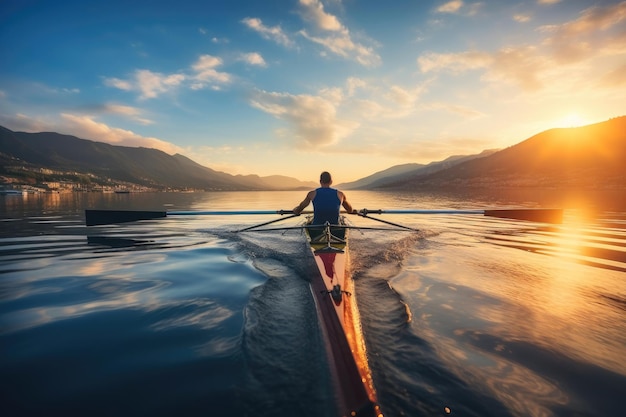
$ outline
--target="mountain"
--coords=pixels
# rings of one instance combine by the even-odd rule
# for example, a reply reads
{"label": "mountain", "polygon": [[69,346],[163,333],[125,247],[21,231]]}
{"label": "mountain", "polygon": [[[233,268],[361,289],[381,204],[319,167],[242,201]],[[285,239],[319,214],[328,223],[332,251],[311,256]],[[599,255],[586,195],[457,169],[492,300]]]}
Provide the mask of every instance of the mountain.
{"label": "mountain", "polygon": [[485,150],[479,154],[466,156],[451,156],[441,161],[432,162],[426,165],[413,163],[394,166],[354,182],[346,183],[340,185],[341,188],[350,189],[363,189],[382,188],[394,183],[403,181],[406,178],[411,178],[428,174],[443,170],[471,159],[480,158],[493,154],[496,150]]}
{"label": "mountain", "polygon": [[371,175],[353,182],[339,184],[337,187],[344,189],[364,189],[382,179],[412,172],[424,166],[423,164],[411,163],[398,165],[375,173]]}
{"label": "mountain", "polygon": [[235,176],[205,167],[180,154],[170,155],[156,149],[116,146],[52,132],[31,133],[15,132],[0,126],[0,160],[4,171],[9,166],[26,164],[34,169],[41,168],[66,172],[71,171],[83,174],[91,174],[104,179],[108,179],[157,188],[193,189],[212,190],[258,190],[265,189],[276,190],[310,188],[312,183],[303,183],[293,178],[283,177]]}
{"label": "mountain", "polygon": [[486,157],[473,159],[433,173],[408,175],[386,184],[385,188],[400,189],[421,189],[455,187],[564,187],[607,188],[623,189],[626,183],[626,115],[603,122],[577,128],[558,128],[545,131],[515,145]]}
{"label": "mountain", "polygon": [[[417,164],[398,165],[351,183],[339,184],[342,189],[384,189],[411,190],[468,187],[575,187],[625,189],[626,178],[626,115],[603,122],[576,128],[563,128],[547,130],[506,149],[467,156],[455,156],[425,165]],[[115,146],[51,132],[34,133],[14,132],[0,126],[0,176],[27,171],[29,175],[38,176],[42,169],[78,173],[92,182],[120,181],[160,189],[164,188],[214,190],[282,190],[315,188],[317,184],[282,176],[232,175],[207,168],[182,155],[169,155],[154,149]]]}

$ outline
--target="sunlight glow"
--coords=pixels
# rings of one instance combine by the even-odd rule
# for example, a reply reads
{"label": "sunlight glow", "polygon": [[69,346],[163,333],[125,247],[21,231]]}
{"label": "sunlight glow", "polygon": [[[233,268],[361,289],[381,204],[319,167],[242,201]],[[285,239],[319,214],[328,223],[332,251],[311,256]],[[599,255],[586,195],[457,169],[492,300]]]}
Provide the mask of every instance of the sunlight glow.
{"label": "sunlight glow", "polygon": [[577,113],[569,113],[556,122],[555,127],[568,128],[573,127],[577,127],[585,125],[591,123],[588,119],[584,117]]}

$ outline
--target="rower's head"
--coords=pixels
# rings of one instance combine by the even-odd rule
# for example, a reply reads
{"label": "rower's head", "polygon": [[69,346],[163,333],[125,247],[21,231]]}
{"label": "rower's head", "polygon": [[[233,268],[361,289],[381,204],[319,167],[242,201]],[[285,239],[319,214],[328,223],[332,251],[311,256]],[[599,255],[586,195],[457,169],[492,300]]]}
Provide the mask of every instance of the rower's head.
{"label": "rower's head", "polygon": [[330,173],[325,171],[321,173],[320,178],[320,184],[324,186],[324,185],[329,186],[332,184],[332,178]]}

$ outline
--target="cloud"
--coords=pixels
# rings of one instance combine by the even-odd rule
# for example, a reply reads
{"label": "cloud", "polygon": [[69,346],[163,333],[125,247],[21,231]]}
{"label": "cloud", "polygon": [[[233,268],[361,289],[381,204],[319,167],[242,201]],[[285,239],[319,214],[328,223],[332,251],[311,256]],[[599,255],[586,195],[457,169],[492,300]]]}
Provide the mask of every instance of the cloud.
{"label": "cloud", "polygon": [[559,3],[562,0],[537,0],[537,3],[541,5],[547,5]]}
{"label": "cloud", "polygon": [[517,14],[513,16],[513,20],[520,23],[525,23],[530,21],[531,20],[531,16],[527,14]]}
{"label": "cloud", "polygon": [[318,0],[299,0],[299,2],[303,7],[301,14],[304,19],[314,23],[317,28],[324,31],[329,31],[342,32],[346,30],[337,17],[326,12],[322,3]]}
{"label": "cloud", "polygon": [[319,149],[336,143],[350,134],[357,126],[354,122],[338,120],[336,104],[326,98],[309,95],[295,95],[284,93],[269,92],[257,90],[250,100],[252,106],[281,120],[287,121],[291,127],[290,131],[286,133],[294,136],[296,146],[308,149]]}
{"label": "cloud", "polygon": [[64,122],[62,123],[68,131],[74,132],[73,134],[82,138],[104,142],[109,144],[136,147],[144,147],[158,149],[169,154],[177,153],[183,151],[180,147],[156,138],[141,136],[131,131],[118,128],[114,128],[95,120],[91,116],[62,113],[61,116]]}
{"label": "cloud", "polygon": [[479,51],[468,51],[459,53],[427,53],[419,57],[417,61],[421,71],[425,73],[435,71],[446,70],[455,73],[463,72],[469,70],[486,68],[494,62],[494,57],[490,53]]}
{"label": "cloud", "polygon": [[367,85],[366,81],[359,78],[353,77],[349,77],[346,83],[347,85],[347,90],[348,96],[353,96],[357,90],[362,89],[367,87]]}
{"label": "cloud", "polygon": [[442,13],[457,13],[463,6],[464,2],[461,0],[452,0],[440,6],[436,9],[437,12]]}
{"label": "cloud", "polygon": [[[485,2],[476,2],[468,4],[461,0],[452,0],[440,5],[440,6],[435,9],[435,12],[442,14],[461,14],[462,11],[465,16],[473,16],[477,15],[480,10],[485,6]],[[437,20],[432,23],[438,22]]]}
{"label": "cloud", "polygon": [[375,53],[374,49],[358,42],[354,41],[350,32],[339,20],[336,16],[330,14],[325,11],[322,3],[318,0],[300,0],[301,9],[300,14],[304,20],[313,24],[312,30],[318,33],[314,34],[305,29],[300,30],[299,34],[310,41],[323,46],[327,50],[334,54],[344,58],[354,60],[364,66],[376,66],[381,63],[381,59],[379,55]]}
{"label": "cloud", "polygon": [[454,104],[444,103],[431,103],[428,107],[432,109],[438,109],[462,116],[463,118],[470,119],[475,119],[480,118],[485,116],[485,114],[479,111],[467,107]]}
{"label": "cloud", "polygon": [[253,53],[244,53],[240,55],[239,60],[240,60],[250,65],[258,66],[263,67],[267,67],[267,64],[261,54],[260,54],[256,52],[251,52]]}
{"label": "cloud", "polygon": [[192,68],[195,72],[193,78],[195,82],[192,87],[194,89],[204,88],[208,85],[223,84],[229,84],[232,80],[232,76],[227,73],[218,71],[214,68],[221,66],[223,62],[221,58],[209,55],[201,55],[198,59],[192,66]]}
{"label": "cloud", "polygon": [[264,38],[270,40],[287,47],[294,47],[294,42],[285,34],[280,26],[269,27],[264,25],[261,19],[257,18],[246,17],[241,22],[251,29],[255,31],[260,34]]}
{"label": "cloud", "polygon": [[[623,25],[626,20],[626,0],[619,3],[601,7],[592,7],[583,11],[578,18],[560,25],[541,26],[540,31],[549,34],[543,44],[551,48],[554,57],[561,63],[568,63],[581,61],[599,53],[618,54],[626,53],[626,43],[623,29]],[[611,29],[616,29],[616,33],[612,33]]]}
{"label": "cloud", "polygon": [[378,66],[381,62],[380,56],[374,52],[373,48],[370,48],[358,43],[354,43],[347,32],[324,37],[315,36],[311,35],[304,30],[299,33],[307,39],[324,47],[331,52],[344,58],[352,59],[364,66]]}
{"label": "cloud", "polygon": [[232,82],[232,76],[228,73],[215,70],[224,63],[221,58],[209,55],[201,55],[196,62],[191,65],[191,69],[186,73],[182,72],[171,74],[164,74],[151,71],[146,69],[136,70],[130,79],[124,80],[117,78],[104,78],[105,85],[126,91],[135,91],[140,93],[139,98],[143,100],[149,99],[153,99],[164,93],[172,91],[181,86],[187,86],[194,90],[210,87],[217,89],[222,85]]}
{"label": "cloud", "polygon": [[[455,53],[427,53],[417,58],[417,65],[423,73],[444,71],[453,74],[457,74],[470,70],[484,70],[483,79],[489,81],[501,81],[518,84],[524,91],[537,91],[547,86],[550,81],[557,82],[561,79],[573,79],[572,70],[581,71],[582,66],[574,68],[574,64],[589,63],[591,68],[596,68],[591,61],[602,55],[617,55],[626,53],[626,32],[618,29],[626,20],[626,0],[620,3],[602,7],[594,7],[584,10],[577,19],[558,25],[542,26],[539,31],[547,35],[539,45],[521,45],[502,48],[493,52],[481,51],[467,51]],[[567,72],[569,77],[562,77]]]}
{"label": "cloud", "polygon": [[103,83],[107,86],[116,88],[121,90],[128,91],[134,90],[133,89],[133,85],[131,82],[126,80],[122,80],[118,78],[106,78]]}
{"label": "cloud", "polygon": [[122,80],[118,78],[107,78],[103,81],[105,85],[127,91],[136,91],[140,93],[140,99],[150,99],[155,98],[162,93],[168,92],[182,83],[187,77],[183,74],[171,74],[167,75],[143,69],[141,70],[136,70],[130,80]]}
{"label": "cloud", "polygon": [[[85,139],[121,146],[154,148],[169,154],[182,153],[183,149],[171,143],[152,137],[145,137],[128,130],[112,127],[104,123],[96,121],[94,116],[65,113],[58,115],[33,117],[22,114],[17,114],[12,117],[4,116],[0,117],[2,124],[14,130],[32,132],[53,131],[66,134],[70,134]],[[124,106],[117,107],[113,106],[113,111],[122,112],[129,112],[129,109]]]}
{"label": "cloud", "polygon": [[605,74],[600,80],[598,84],[601,86],[609,88],[614,88],[622,85],[626,85],[626,64],[625,64]]}
{"label": "cloud", "polygon": [[[381,57],[375,53],[374,49],[363,44],[355,41],[349,31],[336,16],[329,13],[324,9],[324,5],[318,0],[299,0],[300,9],[299,13],[303,20],[312,26],[310,30],[302,29],[296,32],[306,39],[323,47],[327,51],[344,58],[353,60],[365,66],[375,66],[381,64]],[[280,26],[265,26],[260,18],[245,17],[241,22],[249,28],[257,32],[264,38],[289,47],[293,47],[294,43],[284,32]]]}
{"label": "cloud", "polygon": [[537,55],[534,47],[512,47],[502,49],[493,53],[478,51],[469,51],[458,53],[442,54],[430,53],[418,58],[418,64],[422,72],[440,71],[444,70],[456,74],[470,70],[486,70],[485,80],[498,80],[516,83],[526,90],[533,91],[540,89],[542,85],[538,75],[545,69],[547,63]]}
{"label": "cloud", "polygon": [[153,121],[145,118],[141,117],[142,113],[143,113],[141,109],[135,107],[116,104],[105,104],[103,108],[105,112],[123,116],[144,125],[149,125],[154,123]]}
{"label": "cloud", "polygon": [[410,91],[394,84],[390,89],[388,93],[386,94],[386,98],[394,103],[398,106],[402,108],[412,108],[417,99],[419,95],[419,91]]}
{"label": "cloud", "polygon": [[166,75],[148,70],[137,70],[135,73],[135,78],[137,82],[138,89],[140,90],[141,94],[140,98],[155,98],[160,94],[168,91],[181,84],[185,80],[186,76],[182,74],[174,74]]}

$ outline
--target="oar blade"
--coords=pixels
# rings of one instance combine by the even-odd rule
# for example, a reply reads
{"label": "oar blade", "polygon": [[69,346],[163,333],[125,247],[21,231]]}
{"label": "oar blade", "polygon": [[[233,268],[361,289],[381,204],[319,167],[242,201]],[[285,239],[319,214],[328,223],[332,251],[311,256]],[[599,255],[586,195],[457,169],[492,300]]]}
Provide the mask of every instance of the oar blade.
{"label": "oar blade", "polygon": [[148,211],[126,210],[101,210],[87,209],[85,212],[86,225],[91,226],[113,224],[131,222],[142,220],[147,220],[152,219],[163,218],[167,216],[167,212],[163,211]]}
{"label": "oar blade", "polygon": [[511,219],[521,220],[545,223],[552,223],[559,224],[563,222],[563,209],[527,209],[506,209],[484,210],[484,215],[486,216]]}

